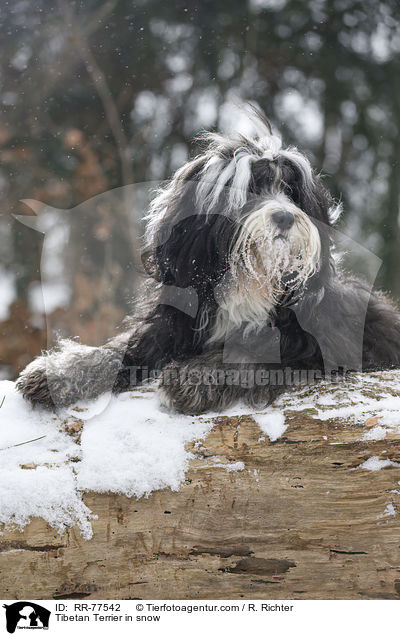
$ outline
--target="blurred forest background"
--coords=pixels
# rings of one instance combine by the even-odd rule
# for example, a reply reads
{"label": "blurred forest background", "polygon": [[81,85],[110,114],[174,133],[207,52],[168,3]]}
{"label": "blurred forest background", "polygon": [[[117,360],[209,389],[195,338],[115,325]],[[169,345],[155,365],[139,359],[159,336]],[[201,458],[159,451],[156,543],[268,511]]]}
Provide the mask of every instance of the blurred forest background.
{"label": "blurred forest background", "polygon": [[[179,0],[85,0],[81,1],[15,0],[0,8],[0,215],[0,375],[11,378],[48,344],[48,331],[77,336],[90,345],[109,337],[127,312],[135,285],[134,246],[128,226],[135,228],[146,207],[147,191],[135,186],[99,198],[85,208],[84,201],[118,187],[163,180],[197,150],[192,138],[203,128],[231,128],[242,123],[234,104],[249,100],[263,108],[287,143],[293,143],[305,151],[334,195],[344,202],[345,216],[339,228],[383,260],[376,282],[400,298],[399,194],[400,126],[400,6],[397,0]],[[11,215],[39,212],[39,203],[23,204],[22,199],[41,201],[47,206],[29,228]],[[45,272],[46,314],[45,318],[41,282]],[[74,208],[76,223],[63,211]]]}

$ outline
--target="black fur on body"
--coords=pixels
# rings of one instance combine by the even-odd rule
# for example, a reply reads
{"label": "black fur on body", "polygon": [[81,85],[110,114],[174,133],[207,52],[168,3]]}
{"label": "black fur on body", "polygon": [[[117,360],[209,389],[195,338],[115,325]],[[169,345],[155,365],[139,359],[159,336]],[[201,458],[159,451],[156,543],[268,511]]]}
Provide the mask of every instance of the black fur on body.
{"label": "black fur on body", "polygon": [[[116,393],[130,389],[154,371],[160,371],[160,391],[163,404],[185,413],[221,410],[239,399],[255,407],[268,404],[288,385],[214,382],[191,382],[187,378],[227,370],[254,371],[287,369],[320,372],[319,378],[343,362],[346,370],[367,371],[400,366],[400,314],[388,298],[379,292],[371,292],[366,284],[337,270],[332,254],[333,248],[330,231],[337,216],[337,209],[318,176],[313,173],[306,158],[293,148],[283,150],[261,115],[258,124],[262,133],[255,137],[209,135],[207,150],[179,170],[168,185],[157,196],[150,211],[143,259],[150,278],[144,286],[133,316],[128,319],[126,331],[97,349],[68,341],[61,342],[60,348],[33,361],[20,375],[16,387],[34,404],[62,407],[83,399],[89,399],[111,390]],[[268,278],[269,266],[273,266],[276,238],[292,259],[274,283]],[[267,351],[272,328],[280,333],[280,361],[266,362],[256,351]],[[238,236],[253,212],[258,235],[241,244]],[[276,212],[282,210],[294,218],[294,225],[277,236]],[[300,257],[293,244],[306,245],[304,263],[299,266],[300,272],[309,271],[293,283],[293,265]],[[174,300],[177,290],[191,290],[183,307]],[[269,252],[259,235],[263,222],[269,237]],[[234,342],[226,356],[226,342]],[[249,361],[248,348],[254,353]],[[242,244],[248,252],[241,254]]]}

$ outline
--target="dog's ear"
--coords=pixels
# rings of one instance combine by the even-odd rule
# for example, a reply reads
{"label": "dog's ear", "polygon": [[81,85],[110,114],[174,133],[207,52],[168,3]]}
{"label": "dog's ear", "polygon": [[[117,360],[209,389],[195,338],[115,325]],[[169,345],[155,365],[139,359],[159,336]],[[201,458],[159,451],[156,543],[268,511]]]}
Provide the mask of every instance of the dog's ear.
{"label": "dog's ear", "polygon": [[201,296],[208,295],[227,270],[230,249],[235,229],[233,220],[221,214],[206,215],[199,213],[176,221],[169,229],[168,236],[165,241],[155,247],[153,254],[153,261],[156,267],[157,275],[162,283],[181,287],[193,286]]}
{"label": "dog's ear", "polygon": [[235,222],[225,214],[223,199],[210,213],[204,209],[198,199],[198,187],[200,175],[205,161],[205,156],[199,157],[179,171],[153,205],[154,219],[150,235],[150,245],[143,255],[142,260],[146,271],[154,278],[163,284],[181,287],[194,286],[201,299],[204,295],[213,296],[209,292],[224,274],[227,268],[231,243],[235,229]]}

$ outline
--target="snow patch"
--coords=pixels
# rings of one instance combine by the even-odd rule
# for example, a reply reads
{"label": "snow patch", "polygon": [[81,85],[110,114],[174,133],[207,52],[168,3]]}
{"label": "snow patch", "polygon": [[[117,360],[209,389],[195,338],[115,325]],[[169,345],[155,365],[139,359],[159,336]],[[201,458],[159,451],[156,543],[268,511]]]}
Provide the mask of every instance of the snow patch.
{"label": "snow patch", "polygon": [[388,429],[385,427],[379,425],[373,427],[364,433],[362,437],[363,440],[380,440],[385,439],[386,435],[387,435]]}
{"label": "snow patch", "polygon": [[[82,402],[56,414],[39,408],[33,409],[16,390],[13,382],[0,382],[0,404],[5,397],[0,410],[0,523],[4,527],[17,527],[22,530],[33,517],[41,517],[60,533],[76,524],[85,538],[92,536],[91,520],[95,517],[82,500],[82,494],[86,491],[118,493],[137,497],[148,496],[152,491],[164,488],[178,489],[183,481],[192,454],[184,448],[188,442],[203,439],[212,428],[213,422],[211,418],[181,416],[160,411],[156,392],[138,391],[115,396],[105,395],[91,402]],[[66,432],[65,424],[78,423],[81,427],[81,442]],[[242,470],[241,462],[227,465],[227,470]]]}
{"label": "snow patch", "polygon": [[[361,425],[367,427],[359,438],[364,441],[384,439],[389,431],[400,432],[400,370],[367,373],[355,373],[335,383],[323,381],[313,387],[307,386],[300,388],[294,393],[284,393],[274,402],[274,408],[284,413],[288,410],[298,412],[309,410],[308,416],[321,421],[338,420],[350,425]],[[372,419],[376,419],[376,424],[371,426]]]}
{"label": "snow patch", "polygon": [[268,436],[271,442],[274,442],[281,437],[288,427],[285,423],[285,419],[284,415],[280,412],[276,411],[271,411],[261,414],[259,413],[251,415],[260,428],[262,432]]}
{"label": "snow patch", "polygon": [[386,507],[383,513],[378,516],[377,518],[381,518],[393,516],[396,516],[396,511],[393,504],[391,503],[389,503]]}
{"label": "snow patch", "polygon": [[60,533],[68,527],[76,525],[80,528],[82,535],[85,539],[90,539],[93,534],[90,519],[94,518],[90,510],[83,502],[80,494],[76,488],[75,477],[70,467],[51,467],[39,466],[32,470],[15,469],[10,473],[1,469],[0,474],[0,522],[7,526],[16,525],[21,531],[33,517],[41,517]]}
{"label": "snow patch", "polygon": [[361,468],[372,471],[377,471],[389,466],[400,466],[400,464],[387,459],[383,460],[380,459],[376,456],[372,456],[358,466]]}
{"label": "snow patch", "polygon": [[236,472],[243,471],[245,468],[245,463],[241,461],[237,461],[239,462],[232,463],[218,464],[218,467],[222,467],[223,468],[228,472]]}
{"label": "snow patch", "polygon": [[211,461],[209,465],[213,467],[223,468],[224,469],[228,472],[235,472],[242,471],[246,468],[244,462],[240,461],[233,463],[224,463],[222,459],[219,457],[214,457]]}
{"label": "snow patch", "polygon": [[121,395],[112,397],[108,406],[101,414],[86,423],[81,439],[82,460],[78,468],[77,477],[78,487],[82,490],[96,492],[113,492],[137,497],[148,496],[152,491],[167,488],[177,491],[184,479],[192,454],[184,449],[188,442],[203,439],[212,427],[212,421],[161,412],[158,407],[158,399],[155,393],[143,393],[139,396],[131,393],[126,393]]}

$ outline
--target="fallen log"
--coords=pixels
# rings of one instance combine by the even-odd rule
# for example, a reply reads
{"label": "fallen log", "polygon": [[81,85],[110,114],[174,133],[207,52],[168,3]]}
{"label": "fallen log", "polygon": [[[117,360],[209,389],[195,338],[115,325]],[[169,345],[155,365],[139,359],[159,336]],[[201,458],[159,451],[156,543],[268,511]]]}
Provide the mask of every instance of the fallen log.
{"label": "fallen log", "polygon": [[276,440],[260,431],[261,413],[214,417],[214,427],[204,440],[189,445],[193,455],[185,481],[177,492],[166,489],[153,492],[149,497],[137,499],[110,493],[85,493],[84,502],[96,515],[93,539],[83,539],[77,528],[69,528],[62,536],[37,517],[23,531],[7,530],[0,536],[0,599],[81,599],[398,599],[400,595],[400,525],[399,521],[400,467],[400,417],[395,416],[400,402],[399,373],[371,374],[367,384],[346,388],[326,385],[303,391],[301,403],[291,395],[282,398],[273,412],[284,416],[286,428]]}

